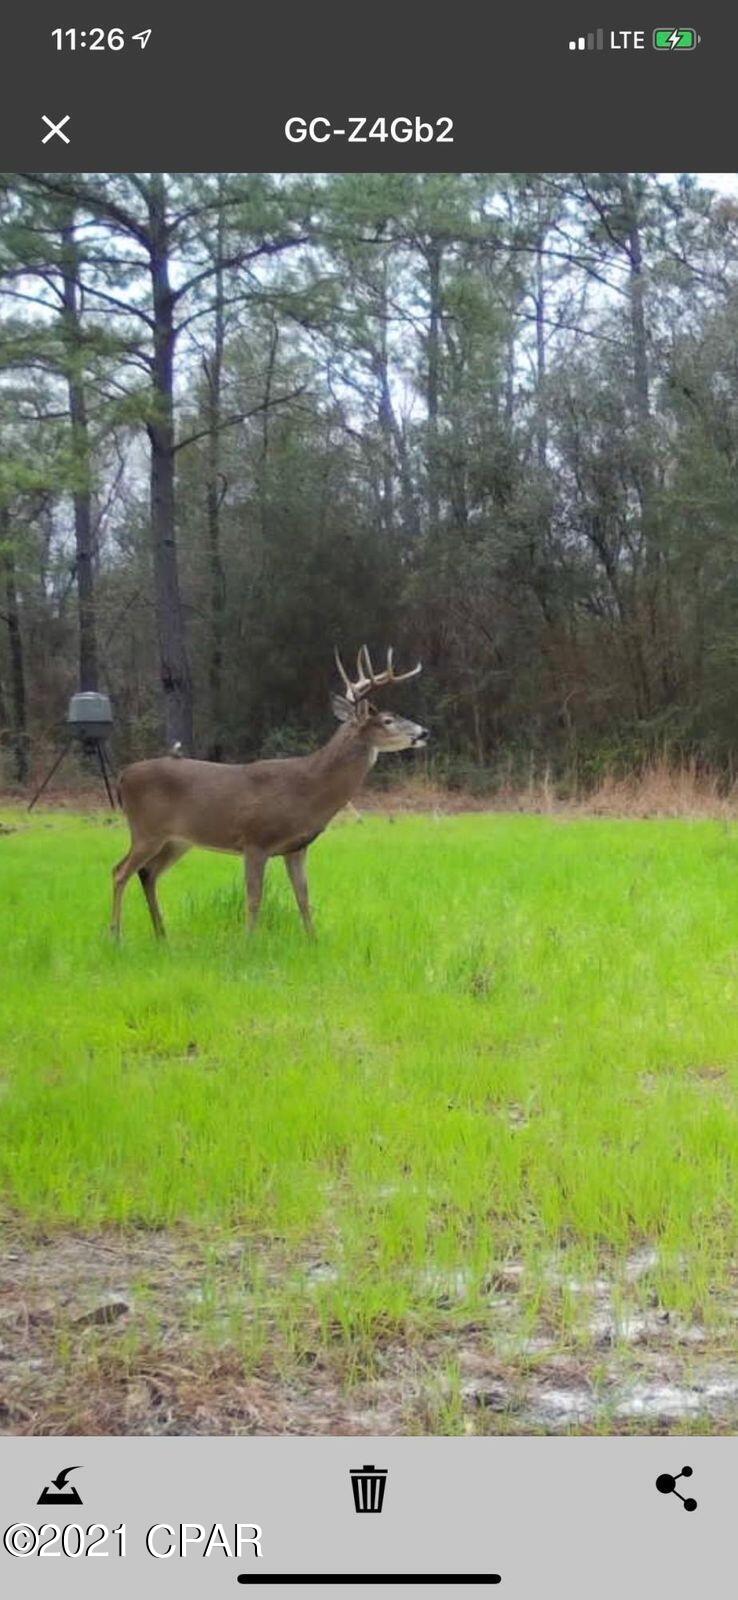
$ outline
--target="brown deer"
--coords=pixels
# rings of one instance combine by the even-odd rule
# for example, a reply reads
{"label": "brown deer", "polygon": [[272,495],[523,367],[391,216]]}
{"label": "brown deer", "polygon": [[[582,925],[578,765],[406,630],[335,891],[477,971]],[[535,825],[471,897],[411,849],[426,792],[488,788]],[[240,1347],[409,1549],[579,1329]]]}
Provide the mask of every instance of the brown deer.
{"label": "brown deer", "polygon": [[380,752],[424,747],[429,731],[404,717],[377,708],[368,698],[376,689],[417,676],[422,666],[396,675],[390,648],[385,671],[375,674],[366,645],[358,652],[356,680],[351,681],[336,650],[335,654],[345,693],[332,696],[333,710],[341,725],[327,744],[308,756],[262,760],[243,765],[221,764],[183,758],[175,748],[168,756],[135,763],[122,770],[118,793],[131,830],[129,854],[113,869],[112,933],[119,936],[122,900],[128,880],[138,871],[157,936],[165,932],[156,892],[157,879],[194,845],[240,855],[244,858],[250,930],[255,926],[261,905],[265,864],[271,856],[283,857],[305,928],[312,935],[313,929],[305,866],[306,851],[336,813],[350,802]]}

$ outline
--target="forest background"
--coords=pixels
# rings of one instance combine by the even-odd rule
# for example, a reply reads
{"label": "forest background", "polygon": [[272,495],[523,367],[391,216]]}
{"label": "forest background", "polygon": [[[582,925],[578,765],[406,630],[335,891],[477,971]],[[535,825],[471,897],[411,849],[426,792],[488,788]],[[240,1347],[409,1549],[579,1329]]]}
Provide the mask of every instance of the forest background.
{"label": "forest background", "polygon": [[738,684],[738,197],[695,176],[617,173],[296,175],[31,174],[0,179],[0,782],[24,786],[44,768],[76,689],[105,689],[114,703],[116,761],[158,752],[175,740],[201,757],[236,760],[308,750],[329,735],[334,643],[350,658],[365,639],[377,657],[393,641],[403,665],[422,657],[425,673],[397,701],[434,732],[428,760],[433,779],[487,792],[542,776],[568,795],[657,761],[688,763],[732,783]]}

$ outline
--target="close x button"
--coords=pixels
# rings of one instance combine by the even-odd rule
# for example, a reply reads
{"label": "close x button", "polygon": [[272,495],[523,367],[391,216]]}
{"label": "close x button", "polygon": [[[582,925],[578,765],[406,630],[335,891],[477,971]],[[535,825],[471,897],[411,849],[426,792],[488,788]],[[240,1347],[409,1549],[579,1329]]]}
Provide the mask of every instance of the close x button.
{"label": "close x button", "polygon": [[57,137],[66,144],[70,144],[70,138],[63,131],[66,124],[70,122],[70,114],[65,115],[56,123],[49,117],[45,114],[42,114],[42,120],[47,126],[49,131],[42,137],[41,143],[45,146],[52,138]]}

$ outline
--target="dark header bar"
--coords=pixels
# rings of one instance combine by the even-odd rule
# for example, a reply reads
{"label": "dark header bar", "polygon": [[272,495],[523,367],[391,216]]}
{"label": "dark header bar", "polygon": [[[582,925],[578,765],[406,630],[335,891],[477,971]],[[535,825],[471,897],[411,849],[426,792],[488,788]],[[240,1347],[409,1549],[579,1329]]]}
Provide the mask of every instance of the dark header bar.
{"label": "dark header bar", "polygon": [[65,170],[411,171],[631,169],[708,171],[735,166],[734,67],[738,22],[735,11],[713,23],[692,12],[672,29],[663,8],[624,20],[552,8],[541,22],[529,7],[481,7],[463,0],[439,12],[395,3],[337,9],[312,5],[295,15],[285,8],[232,8],[216,1],[198,12],[145,4],[113,10],[107,2],[102,7],[18,7],[3,19],[4,94],[0,114],[0,138],[5,168]]}

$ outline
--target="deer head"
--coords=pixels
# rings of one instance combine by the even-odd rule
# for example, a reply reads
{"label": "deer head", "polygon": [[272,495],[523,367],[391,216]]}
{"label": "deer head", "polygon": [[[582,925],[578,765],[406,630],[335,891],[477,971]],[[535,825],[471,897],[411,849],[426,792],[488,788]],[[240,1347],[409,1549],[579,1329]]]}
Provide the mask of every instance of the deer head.
{"label": "deer head", "polygon": [[366,741],[377,754],[381,751],[396,751],[408,748],[424,748],[430,734],[427,729],[395,713],[379,709],[368,697],[375,691],[389,684],[400,683],[418,675],[422,669],[420,663],[407,672],[398,674],[394,672],[392,647],[388,648],[386,669],[375,674],[367,646],[363,645],[357,654],[357,676],[352,681],[343,665],[338,649],[334,651],[337,666],[344,684],[345,694],[333,694],[332,701],[334,713],[339,721],[352,725],[357,735]]}

